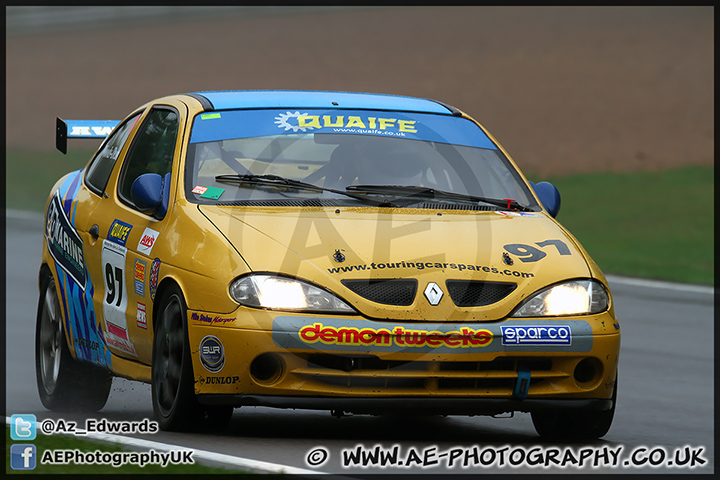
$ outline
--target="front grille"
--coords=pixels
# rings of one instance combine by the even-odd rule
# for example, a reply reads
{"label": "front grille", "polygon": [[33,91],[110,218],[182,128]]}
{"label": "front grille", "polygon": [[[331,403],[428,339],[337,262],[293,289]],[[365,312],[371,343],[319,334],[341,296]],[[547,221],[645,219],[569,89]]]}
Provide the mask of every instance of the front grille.
{"label": "front grille", "polygon": [[453,280],[447,280],[446,284],[449,293],[454,303],[459,307],[473,307],[490,305],[501,300],[511,293],[518,286],[513,283],[476,281]]}
{"label": "front grille", "polygon": [[387,305],[406,306],[411,305],[414,300],[417,288],[417,281],[413,279],[364,279],[362,280],[342,280],[341,283],[356,294],[364,298],[373,302]]}
{"label": "front grille", "polygon": [[554,371],[551,358],[533,357],[503,357],[484,362],[450,361],[407,361],[385,360],[373,355],[360,356],[324,354],[314,354],[307,357],[307,366],[291,368],[290,373],[331,386],[342,386],[351,390],[369,388],[390,392],[394,390],[415,391],[418,395],[429,391],[449,393],[476,392],[480,394],[511,395],[517,382],[519,369],[531,372],[531,385],[549,379],[567,377],[567,373]]}

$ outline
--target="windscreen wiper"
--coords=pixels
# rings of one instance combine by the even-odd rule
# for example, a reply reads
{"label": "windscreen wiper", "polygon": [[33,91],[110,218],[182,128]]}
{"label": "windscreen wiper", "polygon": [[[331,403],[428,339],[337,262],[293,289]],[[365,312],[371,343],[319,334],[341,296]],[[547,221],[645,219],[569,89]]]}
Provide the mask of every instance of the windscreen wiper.
{"label": "windscreen wiper", "polygon": [[508,210],[529,211],[535,211],[529,207],[519,204],[515,199],[498,199],[446,191],[420,186],[384,185],[351,185],[346,187],[346,190],[353,191],[362,191],[370,194],[399,195],[407,197],[420,197],[453,200],[461,200],[475,202],[482,202],[497,206]]}
{"label": "windscreen wiper", "polygon": [[215,181],[223,183],[245,183],[254,185],[258,185],[280,187],[289,187],[293,188],[317,191],[324,191],[339,194],[381,207],[396,207],[398,206],[385,200],[378,200],[364,195],[341,190],[318,186],[313,184],[276,175],[270,174],[259,175],[247,174],[232,174],[230,175],[219,175],[215,177]]}

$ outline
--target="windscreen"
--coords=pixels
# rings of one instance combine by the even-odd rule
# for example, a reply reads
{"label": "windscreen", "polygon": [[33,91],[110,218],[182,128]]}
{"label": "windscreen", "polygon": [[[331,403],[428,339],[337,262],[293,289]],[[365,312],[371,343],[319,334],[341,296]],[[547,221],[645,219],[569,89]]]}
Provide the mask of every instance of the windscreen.
{"label": "windscreen", "polygon": [[[367,205],[340,192],[357,191],[358,185],[420,187],[459,194],[500,199],[510,198],[530,208],[537,205],[518,173],[498,148],[475,123],[467,119],[446,115],[363,110],[264,110],[223,111],[201,114],[194,119],[186,162],[186,197],[195,203],[244,204],[267,200],[322,200],[324,205]],[[319,187],[315,189],[282,183],[279,177]],[[371,193],[390,197],[401,194],[390,190]],[[443,202],[461,201],[444,198]]]}

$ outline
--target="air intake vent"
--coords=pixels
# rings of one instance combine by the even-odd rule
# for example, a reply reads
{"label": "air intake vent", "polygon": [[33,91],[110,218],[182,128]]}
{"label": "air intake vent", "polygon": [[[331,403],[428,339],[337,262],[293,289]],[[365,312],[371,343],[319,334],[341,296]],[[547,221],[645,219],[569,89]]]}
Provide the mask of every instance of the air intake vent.
{"label": "air intake vent", "polygon": [[446,285],[453,302],[460,307],[488,306],[501,300],[511,293],[518,285],[511,283],[475,281],[453,280],[447,280]]}
{"label": "air intake vent", "polygon": [[220,202],[222,206],[257,206],[261,207],[265,206],[274,207],[276,206],[281,207],[330,207],[338,205],[337,201],[328,200],[312,199],[293,200],[289,199],[278,199],[276,200],[271,199],[267,200],[240,200],[224,202]]}
{"label": "air intake vent", "polygon": [[498,210],[499,207],[494,206],[478,205],[459,203],[424,202],[417,205],[417,208],[431,209],[452,210],[463,210],[486,211],[493,211]]}
{"label": "air intake vent", "polygon": [[369,279],[367,280],[342,280],[342,284],[358,295],[373,302],[388,305],[406,306],[412,304],[417,290],[417,281],[413,279]]}

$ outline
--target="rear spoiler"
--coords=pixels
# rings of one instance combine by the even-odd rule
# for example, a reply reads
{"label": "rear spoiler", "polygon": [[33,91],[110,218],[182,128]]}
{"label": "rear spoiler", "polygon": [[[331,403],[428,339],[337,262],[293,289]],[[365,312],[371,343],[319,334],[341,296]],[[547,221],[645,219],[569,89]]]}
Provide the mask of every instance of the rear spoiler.
{"label": "rear spoiler", "polygon": [[111,120],[63,120],[57,116],[56,127],[56,148],[65,155],[67,152],[67,138],[83,138],[102,139],[108,136],[113,130],[118,125],[119,121]]}

